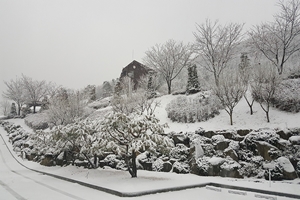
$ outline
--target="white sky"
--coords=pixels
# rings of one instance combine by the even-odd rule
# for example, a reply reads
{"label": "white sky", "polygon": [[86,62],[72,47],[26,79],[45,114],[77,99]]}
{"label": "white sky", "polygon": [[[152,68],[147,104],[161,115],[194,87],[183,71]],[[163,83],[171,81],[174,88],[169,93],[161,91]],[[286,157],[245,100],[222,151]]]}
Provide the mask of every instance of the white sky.
{"label": "white sky", "polygon": [[3,81],[7,81],[23,74],[38,80],[44,80],[51,81],[69,88],[76,89],[82,88],[89,84],[101,85],[104,81],[119,77],[122,69],[134,59],[142,62],[145,51],[156,44],[165,42],[170,39],[186,42],[194,42],[193,33],[196,29],[195,24],[204,22],[206,18],[219,19],[221,23],[232,22],[246,23],[245,28],[249,29],[252,25],[258,24],[263,21],[271,21],[278,8],[275,0],[117,0],[28,0],[24,1],[14,0],[0,0],[0,93],[5,89]]}

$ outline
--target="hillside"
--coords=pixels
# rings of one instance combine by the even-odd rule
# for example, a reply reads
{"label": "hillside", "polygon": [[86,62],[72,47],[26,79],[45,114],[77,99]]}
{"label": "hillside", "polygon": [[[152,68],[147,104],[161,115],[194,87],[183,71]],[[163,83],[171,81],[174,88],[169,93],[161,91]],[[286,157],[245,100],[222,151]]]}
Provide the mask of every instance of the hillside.
{"label": "hillside", "polygon": [[200,127],[206,130],[224,130],[231,129],[235,130],[242,129],[253,129],[268,128],[279,129],[284,130],[288,128],[299,128],[300,124],[300,113],[290,113],[281,111],[275,108],[270,107],[270,123],[267,123],[265,113],[261,108],[259,104],[255,102],[253,106],[254,114],[250,116],[249,108],[244,98],[241,100],[234,110],[233,119],[234,124],[232,127],[229,123],[229,116],[225,110],[221,110],[219,115],[205,122],[187,123],[179,123],[173,122],[167,118],[167,113],[165,109],[168,103],[173,99],[177,98],[180,95],[166,95],[158,98],[162,105],[156,109],[155,115],[160,119],[161,123],[168,123],[169,127],[166,132],[176,131],[174,132],[185,132],[194,131],[200,128]]}

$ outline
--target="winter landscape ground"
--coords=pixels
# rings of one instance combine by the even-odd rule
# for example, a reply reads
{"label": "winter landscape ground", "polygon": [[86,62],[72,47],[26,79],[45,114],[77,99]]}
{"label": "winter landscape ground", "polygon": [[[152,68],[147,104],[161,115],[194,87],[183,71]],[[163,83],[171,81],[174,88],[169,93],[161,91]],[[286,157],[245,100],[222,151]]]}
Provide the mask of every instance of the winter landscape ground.
{"label": "winter landscape ground", "polygon": [[[138,178],[130,178],[128,172],[119,170],[112,169],[108,167],[95,169],[86,169],[82,167],[69,166],[61,167],[46,167],[34,162],[23,159],[13,152],[12,147],[8,140],[7,134],[1,126],[1,166],[1,194],[0,199],[40,199],[42,195],[44,199],[55,199],[56,193],[60,199],[97,199],[100,197],[104,199],[127,199],[128,197],[120,197],[85,187],[46,176],[41,176],[41,174],[27,170],[24,166],[43,172],[57,175],[80,181],[112,190],[127,194],[131,194],[160,189],[165,189],[177,187],[188,187],[199,184],[214,183],[278,192],[297,195],[300,195],[299,188],[300,180],[296,179],[291,181],[275,181],[270,182],[266,180],[250,178],[240,179],[216,177],[205,177],[188,174],[183,174],[156,172],[152,172],[141,170],[138,171]],[[183,131],[194,131],[201,127],[207,130],[242,129],[249,128],[257,129],[262,128],[277,128],[282,129],[295,127],[299,127],[300,114],[293,114],[271,109],[271,123],[266,123],[265,116],[258,104],[254,104],[254,115],[250,116],[248,112],[248,108],[243,98],[234,111],[234,125],[230,126],[228,120],[228,114],[224,111],[214,118],[207,121],[191,124],[175,123],[168,120],[165,107],[175,96],[169,95],[158,98],[162,105],[156,110],[155,114],[163,123],[167,122],[170,125],[166,132],[174,131],[178,132]],[[224,199],[255,199],[259,198],[276,199],[290,199],[285,197],[252,192],[248,192],[211,186],[181,190],[156,194],[152,194],[138,197],[131,197],[133,199]],[[22,126],[25,130],[33,132],[32,129],[26,126],[23,119],[11,119],[9,121]],[[50,187],[52,190],[48,196]],[[17,198],[17,194],[22,197]],[[16,157],[16,161],[12,156]]]}

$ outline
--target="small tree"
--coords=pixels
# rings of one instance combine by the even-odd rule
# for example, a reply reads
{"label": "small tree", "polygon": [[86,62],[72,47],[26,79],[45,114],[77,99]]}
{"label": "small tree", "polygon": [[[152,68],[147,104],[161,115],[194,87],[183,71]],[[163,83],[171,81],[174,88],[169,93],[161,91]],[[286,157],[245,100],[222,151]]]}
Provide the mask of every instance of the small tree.
{"label": "small tree", "polygon": [[270,122],[269,115],[269,109],[273,98],[281,81],[281,79],[275,69],[268,64],[263,65],[259,64],[254,69],[253,81],[251,84],[252,91],[252,95],[255,100],[258,101],[261,107],[264,111],[266,114],[267,122]]}
{"label": "small tree", "polygon": [[[239,71],[240,75],[243,80],[243,83],[247,86],[247,90],[248,88],[251,77],[251,72],[252,74],[250,67],[250,59],[248,57],[247,53],[242,53],[240,59],[241,57],[241,61],[239,65]],[[245,93],[244,98],[246,101],[250,109],[250,115],[253,115],[253,108],[254,101],[253,97],[251,100],[247,97],[247,93]]]}
{"label": "small tree", "polygon": [[248,87],[244,84],[243,80],[236,71],[230,70],[231,71],[227,71],[220,76],[219,80],[219,84],[214,86],[213,90],[215,94],[218,98],[223,106],[225,107],[225,111],[229,114],[230,118],[230,125],[233,125],[233,111],[235,106],[237,105],[240,100],[244,95]]}
{"label": "small tree", "polygon": [[169,40],[164,44],[160,45],[156,45],[146,52],[146,56],[144,60],[146,65],[151,68],[161,73],[165,80],[167,84],[168,88],[168,94],[171,94],[172,90],[172,81],[181,73],[182,69],[190,65],[193,58],[193,49],[191,45],[185,45],[181,42],[177,42],[173,40]]}
{"label": "small tree", "polygon": [[25,89],[26,93],[26,99],[28,102],[28,103],[32,104],[33,108],[33,113],[36,113],[36,107],[43,97],[49,93],[49,83],[43,80],[44,81],[38,81],[24,75],[22,75],[22,80],[23,88]]}
{"label": "small tree", "polygon": [[24,104],[26,100],[25,95],[26,95],[26,91],[25,91],[22,83],[22,79],[18,78],[14,79],[16,80],[11,80],[8,82],[5,81],[4,84],[5,84],[7,88],[5,92],[3,92],[3,97],[13,101],[17,104],[18,108],[18,110],[17,114],[20,115],[21,109]]}
{"label": "small tree", "polygon": [[124,157],[127,164],[128,170],[132,177],[137,177],[136,156],[138,151],[143,151],[147,150],[152,151],[156,151],[157,149],[169,146],[173,146],[173,142],[167,137],[161,136],[164,132],[163,128],[167,125],[160,125],[158,119],[153,116],[141,115],[136,113],[132,113],[128,115],[118,112],[113,112],[115,113],[108,114],[105,119],[100,124],[100,130],[102,134],[99,135],[100,138],[109,141],[107,147],[115,153]]}
{"label": "small tree", "polygon": [[186,94],[193,94],[199,92],[200,88],[199,86],[199,82],[197,73],[197,69],[196,65],[192,65],[194,66],[188,67],[188,79],[186,91]]}

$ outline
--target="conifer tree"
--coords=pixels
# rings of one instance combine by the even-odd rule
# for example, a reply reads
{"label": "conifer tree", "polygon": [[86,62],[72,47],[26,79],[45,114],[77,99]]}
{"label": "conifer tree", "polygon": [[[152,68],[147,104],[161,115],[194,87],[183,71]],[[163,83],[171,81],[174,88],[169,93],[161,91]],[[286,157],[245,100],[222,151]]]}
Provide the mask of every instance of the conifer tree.
{"label": "conifer tree", "polygon": [[193,94],[199,92],[200,88],[199,87],[199,83],[198,78],[196,65],[192,65],[194,66],[189,66],[188,69],[188,81],[186,90],[186,94]]}

